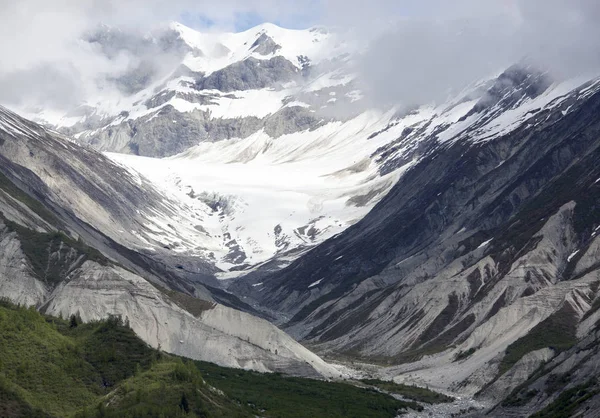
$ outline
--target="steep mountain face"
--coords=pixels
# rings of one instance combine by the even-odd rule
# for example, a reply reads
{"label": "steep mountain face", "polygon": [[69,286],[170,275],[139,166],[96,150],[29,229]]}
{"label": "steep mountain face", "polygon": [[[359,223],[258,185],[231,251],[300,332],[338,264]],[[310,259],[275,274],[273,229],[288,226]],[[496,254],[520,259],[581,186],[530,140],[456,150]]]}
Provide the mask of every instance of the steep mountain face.
{"label": "steep mountain face", "polygon": [[[288,318],[283,327],[321,352],[404,365],[385,370],[385,376],[449,389],[491,401],[501,400],[529,377],[529,373],[570,347],[594,328],[598,282],[597,234],[600,223],[598,110],[600,105],[599,82],[580,80],[552,85],[542,73],[513,68],[502,74],[456,123],[439,127],[430,134],[416,128],[382,150],[382,154],[400,148],[405,141],[419,141],[423,156],[399,180],[392,190],[364,219],[300,258],[283,271],[249,279],[255,286],[239,280],[231,289],[255,299]],[[402,154],[382,165],[382,171],[402,160]],[[553,399],[554,392],[543,398],[538,406]]]}
{"label": "steep mountain face", "polygon": [[[2,108],[0,129],[6,138],[1,143],[2,171],[9,181],[49,206],[54,211],[65,211],[60,226],[71,229],[75,234],[99,241],[97,245],[110,246],[105,239],[113,240],[113,253],[121,247],[151,254],[153,262],[168,265],[182,265],[176,273],[197,282],[210,281],[211,275],[215,270],[209,259],[211,240],[206,234],[194,227],[190,212],[176,202],[167,200],[145,179],[134,176],[102,155],[77,145],[65,137],[50,132],[7,111]],[[191,266],[187,266],[186,257],[178,257],[176,249],[180,235],[179,230],[188,230],[194,234],[194,245],[201,246]],[[100,230],[107,237],[95,239],[93,229]],[[110,255],[119,259],[123,256],[118,254]]]}
{"label": "steep mountain face", "polygon": [[314,376],[339,375],[333,368],[268,322],[219,303],[251,309],[236,298],[210,285],[211,264],[199,257],[191,261],[165,250],[145,254],[140,248],[157,238],[152,216],[165,216],[174,222],[185,209],[163,197],[143,178],[133,176],[98,153],[76,145],[64,137],[25,120],[4,109],[0,109],[0,242],[2,250],[0,273],[0,295],[21,304],[32,305],[49,314],[64,317],[77,314],[85,321],[101,319],[112,313],[128,320],[133,330],[147,342],[166,351],[227,366]]}

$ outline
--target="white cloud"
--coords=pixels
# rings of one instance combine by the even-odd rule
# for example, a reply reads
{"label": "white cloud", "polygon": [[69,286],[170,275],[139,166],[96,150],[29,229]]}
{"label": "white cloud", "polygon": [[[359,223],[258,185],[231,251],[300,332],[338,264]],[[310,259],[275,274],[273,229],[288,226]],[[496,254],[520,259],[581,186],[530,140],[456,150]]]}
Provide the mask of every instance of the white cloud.
{"label": "white cloud", "polygon": [[[0,103],[16,103],[29,106],[65,106],[79,103],[84,98],[107,86],[102,80],[118,76],[138,63],[139,57],[126,53],[121,54],[118,59],[108,59],[91,46],[80,41],[84,33],[98,27],[101,23],[122,28],[127,31],[146,32],[160,24],[180,18],[182,14],[199,15],[215,23],[213,30],[233,30],[237,20],[247,15],[254,15],[267,21],[279,21],[284,22],[306,13],[306,7],[317,0],[295,1],[267,0],[55,0],[0,0],[0,84]],[[159,56],[155,63],[164,63],[165,57]]]}
{"label": "white cloud", "polygon": [[[350,40],[376,39],[358,67],[375,101],[421,102],[438,98],[450,88],[458,88],[465,83],[489,74],[526,56],[559,77],[600,68],[600,2],[594,0],[402,0],[156,0],[0,0],[0,102],[6,103],[24,98],[32,102],[75,103],[98,88],[98,74],[109,76],[122,73],[139,59],[123,53],[118,60],[110,60],[78,41],[83,33],[102,22],[134,30],[146,31],[162,22],[178,19],[184,13],[202,16],[220,29],[232,29],[244,16],[290,24],[301,17],[319,23],[340,28]],[[386,27],[389,33],[377,38]]]}

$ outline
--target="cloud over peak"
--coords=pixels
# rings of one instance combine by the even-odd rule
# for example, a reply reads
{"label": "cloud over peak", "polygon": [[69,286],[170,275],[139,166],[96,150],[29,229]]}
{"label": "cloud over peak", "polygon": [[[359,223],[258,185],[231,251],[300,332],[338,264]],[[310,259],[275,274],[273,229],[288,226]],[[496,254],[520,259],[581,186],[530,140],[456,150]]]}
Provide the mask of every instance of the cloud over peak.
{"label": "cloud over peak", "polygon": [[134,68],[141,58],[127,50],[108,57],[95,45],[82,41],[83,35],[104,23],[142,34],[165,22],[183,18],[200,26],[211,26],[210,30],[232,30],[240,25],[263,21],[274,21],[286,26],[297,26],[302,22],[335,27],[350,42],[371,43],[364,55],[357,61],[356,70],[374,102],[414,104],[443,98],[447,93],[525,59],[558,78],[599,71],[600,60],[600,4],[595,0],[458,0],[450,2],[443,0],[256,0],[171,0],[58,0],[51,2],[37,0],[3,1],[0,20],[0,103],[11,103],[26,98],[32,104],[66,106],[77,102],[106,86],[98,80],[115,78]]}

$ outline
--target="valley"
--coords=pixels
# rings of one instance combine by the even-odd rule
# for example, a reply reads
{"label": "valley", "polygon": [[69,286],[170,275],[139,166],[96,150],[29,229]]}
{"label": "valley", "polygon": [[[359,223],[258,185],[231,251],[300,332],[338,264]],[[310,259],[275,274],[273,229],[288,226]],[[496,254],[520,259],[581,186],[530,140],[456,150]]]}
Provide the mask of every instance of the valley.
{"label": "valley", "polygon": [[[172,21],[143,34],[103,25],[87,32],[78,45],[113,63],[125,54],[132,63],[116,77],[94,74],[103,89],[91,91],[74,106],[0,105],[0,287],[2,328],[0,391],[7,416],[278,416],[587,417],[599,407],[598,361],[600,338],[600,71],[556,76],[524,59],[427,103],[374,103],[357,67],[366,49],[321,26],[298,31],[267,23],[238,32],[202,32]],[[47,355],[64,363],[65,374],[43,364]],[[25,358],[17,344],[32,344],[34,358]]]}

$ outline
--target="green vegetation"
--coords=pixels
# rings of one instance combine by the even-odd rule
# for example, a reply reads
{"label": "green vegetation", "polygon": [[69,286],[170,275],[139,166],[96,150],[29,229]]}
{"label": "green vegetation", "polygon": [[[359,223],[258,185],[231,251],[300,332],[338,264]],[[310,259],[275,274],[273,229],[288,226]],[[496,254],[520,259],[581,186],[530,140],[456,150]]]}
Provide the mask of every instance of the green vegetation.
{"label": "green vegetation", "polygon": [[304,417],[354,417],[358,418],[381,417],[394,417],[399,409],[410,408],[422,411],[422,406],[415,403],[396,400],[390,396],[371,389],[360,388],[347,383],[335,383],[282,376],[278,374],[263,374],[255,372],[224,368],[206,362],[196,362],[205,380],[211,385],[221,390],[231,398],[248,407],[256,414],[265,417],[297,418]]}
{"label": "green vegetation", "polygon": [[507,407],[515,407],[527,405],[540,391],[533,389],[523,393],[519,391],[515,391],[510,395],[502,402],[502,406]]}
{"label": "green vegetation", "polygon": [[[17,234],[21,243],[21,248],[27,257],[34,272],[40,279],[51,285],[57,284],[69,273],[72,268],[77,267],[87,260],[95,261],[101,264],[107,264],[107,260],[99,251],[88,246],[79,240],[73,240],[62,232],[42,233],[30,229],[8,220],[4,216],[0,211],[0,219],[9,229]],[[60,229],[60,223],[53,213],[46,208],[43,204],[20,189],[4,174],[0,173],[0,190],[22,203],[51,225]]]}
{"label": "green vegetation", "polygon": [[61,232],[47,233],[40,233],[5,219],[0,212],[0,217],[9,229],[17,234],[21,243],[21,248],[28,259],[35,274],[42,280],[49,284],[56,284],[63,280],[73,267],[79,266],[88,260],[105,265],[109,262],[99,251],[86,245],[81,241],[75,241]]}
{"label": "green vegetation", "polygon": [[573,416],[574,412],[587,400],[600,393],[600,389],[597,385],[597,381],[593,379],[584,384],[572,388],[561,393],[555,401],[542,410],[531,416],[531,418],[567,418]]}
{"label": "green vegetation", "polygon": [[571,381],[572,377],[570,373],[566,373],[562,374],[550,374],[546,382],[546,386],[545,390],[546,394],[550,395],[558,393],[564,389]]}
{"label": "green vegetation", "polygon": [[454,401],[453,398],[421,387],[399,384],[389,381],[385,381],[370,379],[366,379],[361,381],[368,385],[376,387],[387,392],[396,394],[408,399],[429,404],[450,403]]}
{"label": "green vegetation", "polygon": [[499,369],[498,376],[502,375],[518,362],[522,357],[531,352],[541,349],[549,347],[557,351],[564,351],[572,347],[577,343],[576,332],[572,313],[565,310],[562,310],[552,315],[533,328],[528,334],[509,345],[506,350],[506,353],[500,364]]}
{"label": "green vegetation", "polygon": [[471,356],[476,352],[476,348],[472,347],[466,351],[461,351],[456,355],[454,360],[455,362],[463,360]]}
{"label": "green vegetation", "polygon": [[0,305],[0,380],[3,393],[9,394],[18,402],[31,408],[41,410],[53,416],[67,416],[79,409],[94,403],[115,386],[118,381],[133,374],[138,364],[148,366],[156,353],[142,342],[115,317],[107,321],[70,327],[69,321],[44,317],[33,309],[17,308],[4,301]]}
{"label": "green vegetation", "polygon": [[108,417],[279,417],[394,417],[405,408],[422,409],[417,403],[399,401],[386,394],[345,383],[335,383],[229,369],[206,363],[189,361],[154,350],[139,339],[121,318],[113,317],[105,321],[84,324],[76,317],[61,319],[45,316],[33,309],[20,308],[0,299],[0,417],[66,417],[85,418]]}
{"label": "green vegetation", "polygon": [[12,392],[10,387],[4,379],[0,378],[0,416],[9,418],[14,417],[43,418],[50,418],[50,415],[39,409],[34,408],[18,396],[16,393]]}
{"label": "green vegetation", "polygon": [[137,374],[124,382],[93,409],[82,411],[75,415],[76,418],[131,418],[154,417],[225,417],[232,418],[253,416],[248,409],[239,404],[232,401],[223,394],[207,384],[193,362],[185,362],[180,359],[173,359],[154,364],[149,370]]}

